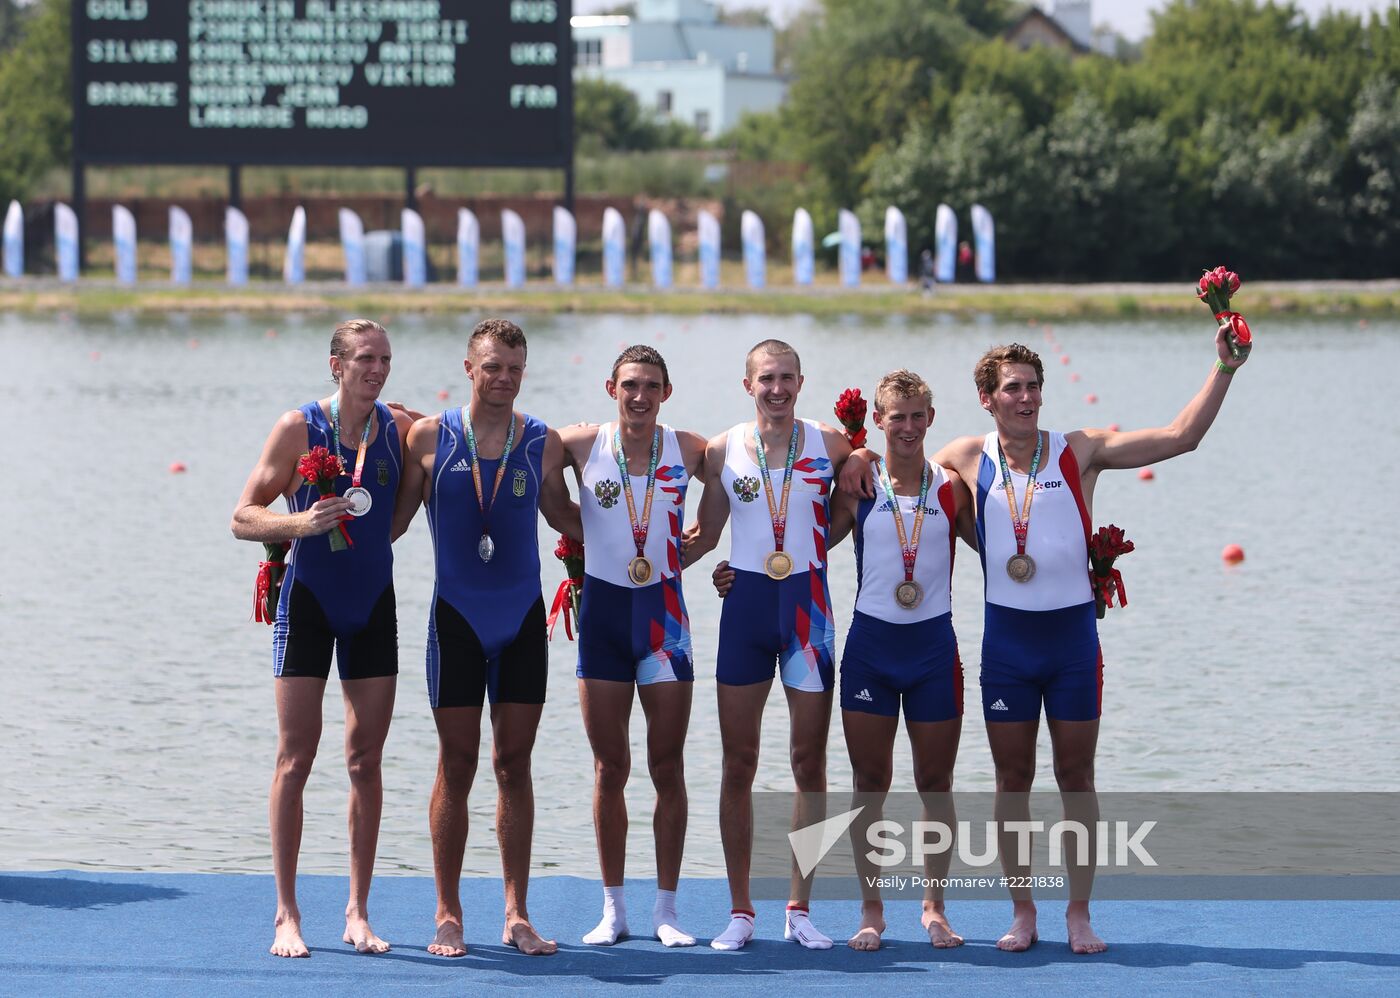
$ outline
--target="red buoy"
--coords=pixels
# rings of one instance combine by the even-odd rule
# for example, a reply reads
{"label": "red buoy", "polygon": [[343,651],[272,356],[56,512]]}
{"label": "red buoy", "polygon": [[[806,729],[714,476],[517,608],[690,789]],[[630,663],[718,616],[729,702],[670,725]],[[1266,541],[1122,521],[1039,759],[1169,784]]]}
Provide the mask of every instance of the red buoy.
{"label": "red buoy", "polygon": [[173,474],[185,473],[187,471],[187,467],[185,463],[178,461],[170,463],[169,472]]}
{"label": "red buoy", "polygon": [[1236,564],[1245,560],[1245,553],[1240,545],[1231,543],[1225,546],[1221,554],[1222,560],[1229,564]]}
{"label": "red buoy", "polygon": [[1073,383],[1078,383],[1081,379],[1081,375],[1076,372],[1072,372],[1069,376],[1069,380]]}
{"label": "red buoy", "polygon": [[440,400],[447,400],[450,396],[449,390],[445,389],[440,389],[437,393],[437,398]]}
{"label": "red buoy", "polygon": [[1085,396],[1085,402],[1089,404],[1096,404],[1098,401],[1098,397],[1095,393],[1090,393]]}
{"label": "red buoy", "polygon": [[1150,481],[1155,479],[1155,474],[1152,469],[1148,467],[1144,467],[1139,470],[1138,475],[1139,479],[1145,481]]}
{"label": "red buoy", "polygon": [[1063,365],[1069,365],[1071,362],[1071,358],[1067,355],[1061,355],[1060,360]]}
{"label": "red buoy", "polygon": [[1108,425],[1108,430],[1112,432],[1119,432],[1121,428],[1119,424],[1115,422]]}

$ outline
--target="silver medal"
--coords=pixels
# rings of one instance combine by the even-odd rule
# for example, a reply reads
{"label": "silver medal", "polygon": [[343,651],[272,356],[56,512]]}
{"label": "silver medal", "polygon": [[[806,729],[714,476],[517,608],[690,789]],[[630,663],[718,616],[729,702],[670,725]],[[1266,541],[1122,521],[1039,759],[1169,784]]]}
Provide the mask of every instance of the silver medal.
{"label": "silver medal", "polygon": [[480,539],[478,545],[478,552],[479,556],[483,562],[488,562],[492,559],[495,550],[495,546],[493,541],[489,534],[483,534]]}
{"label": "silver medal", "polygon": [[370,511],[373,501],[371,493],[365,488],[356,486],[346,490],[343,497],[350,503],[349,512],[353,517],[362,517]]}

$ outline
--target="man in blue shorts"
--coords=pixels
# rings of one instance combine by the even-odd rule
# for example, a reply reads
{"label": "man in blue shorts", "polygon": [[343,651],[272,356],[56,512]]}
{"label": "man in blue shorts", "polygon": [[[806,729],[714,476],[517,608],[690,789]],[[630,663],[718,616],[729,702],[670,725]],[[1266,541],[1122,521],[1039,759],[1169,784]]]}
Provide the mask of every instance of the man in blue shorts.
{"label": "man in blue shorts", "polygon": [[634,686],[647,720],[647,763],[657,795],[653,820],[658,888],[653,911],[653,932],[666,946],[692,946],[696,939],[677,925],[676,896],[688,818],[683,756],[692,700],[694,660],[681,580],[681,549],[686,495],[690,483],[702,473],[706,442],[702,436],[658,423],[660,407],[673,391],[665,361],[652,346],[631,346],[617,358],[605,387],[618,406],[615,422],[573,425],[561,431],[566,463],[577,473],[586,552],[577,671],[584,724],[595,757],[594,816],[604,891],[603,918],[582,940],[589,945],[612,945],[629,932],[623,895],[628,821],[624,793],[631,766],[629,726]]}
{"label": "man in blue shorts", "polygon": [[[817,802],[826,789],[826,750],[834,686],[834,621],[826,578],[830,494],[833,477],[851,451],[841,432],[817,422],[795,418],[795,403],[803,381],[798,353],[785,342],[767,339],[748,353],[744,386],[755,402],[755,419],[709,440],[705,458],[705,486],[695,527],[689,533],[685,560],[691,565],[716,546],[726,521],[732,518],[730,565],[737,574],[722,612],[717,667],[718,707],[723,753],[720,823],[732,904],[730,924],[710,945],[721,950],[740,950],[754,935],[754,916],[750,887],[753,818],[751,793],[757,767],[762,715],[777,667],[786,693],[791,721],[791,765],[799,797],[793,827],[804,827],[825,817]],[[831,940],[813,925],[809,912],[810,884],[794,867],[784,936],[814,950],[830,948]]]}
{"label": "man in blue shorts", "polygon": [[[1050,731],[1057,784],[1066,801],[1066,815],[1093,831],[1099,815],[1094,795],[1094,764],[1102,699],[1102,663],[1087,564],[1093,492],[1100,471],[1151,465],[1195,449],[1213,423],[1236,371],[1248,357],[1232,355],[1223,326],[1216,336],[1217,359],[1203,387],[1168,426],[1123,432],[1091,428],[1059,434],[1039,429],[1044,373],[1039,355],[1020,344],[994,348],[981,357],[974,372],[980,402],[996,423],[990,434],[956,439],[933,458],[975,486],[976,528],[986,594],[981,686],[984,713],[997,781],[996,815],[999,822],[1027,822],[1042,704]],[[1065,910],[1069,945],[1074,953],[1098,953],[1108,948],[1089,924],[1093,866],[1069,865],[1071,898]],[[1029,888],[1013,888],[1013,924],[997,945],[1005,951],[1023,951],[1037,941],[1036,911]],[[1015,862],[1015,834],[1004,833],[998,846],[1006,876],[1024,880],[1030,869]],[[863,470],[854,461],[842,485],[858,490]]]}
{"label": "man in blue shorts", "polygon": [[[346,706],[346,759],[350,780],[350,893],[343,939],[361,952],[382,953],[390,947],[369,928],[367,906],[382,808],[381,758],[393,710],[397,673],[397,632],[390,531],[410,417],[377,401],[390,371],[391,355],[387,333],[378,323],[358,318],[341,323],[332,335],[329,363],[336,394],[285,413],[271,432],[239,500],[232,522],[233,535],[241,540],[292,543],[276,613],[273,662],[279,730],[276,766],[270,794],[269,815],[278,902],[271,953],[285,957],[309,957],[301,930],[295,883],[302,828],[303,792],[318,748],[322,727],[322,701],[334,653]],[[326,499],[297,472],[301,456],[319,445],[339,456],[346,472]],[[328,534],[343,523],[353,545],[334,551]],[[287,500],[288,514],[270,510],[279,496]]]}
{"label": "man in blue shorts", "polygon": [[543,511],[551,525],[576,537],[582,533],[562,475],[563,450],[558,434],[537,419],[514,411],[526,364],[526,339],[518,326],[504,319],[487,319],[472,331],[464,367],[473,389],[469,405],[416,421],[408,435],[408,453],[394,523],[395,537],[405,531],[420,502],[425,504],[435,550],[436,588],[429,624],[427,659],[428,690],[441,748],[430,808],[437,901],[435,938],[427,950],[439,956],[465,956],[459,883],[467,835],[469,792],[477,769],[483,701],[490,695],[494,766],[498,787],[497,833],[504,875],[505,917],[502,942],[533,956],[555,953],[557,944],[541,937],[530,923],[526,904],[534,817],[534,798],[530,759],[545,697],[548,660],[538,547],[537,515]]}

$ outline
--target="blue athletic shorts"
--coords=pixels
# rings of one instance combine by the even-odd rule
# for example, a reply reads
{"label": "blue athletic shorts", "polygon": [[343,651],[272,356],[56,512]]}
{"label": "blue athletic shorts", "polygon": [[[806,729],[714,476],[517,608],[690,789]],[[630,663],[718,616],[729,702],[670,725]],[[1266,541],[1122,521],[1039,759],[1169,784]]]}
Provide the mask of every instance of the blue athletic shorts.
{"label": "blue athletic shorts", "polygon": [[1097,632],[1094,602],[1050,611],[1027,611],[986,603],[981,672],[981,686],[985,719],[990,722],[1038,720],[1042,702],[1048,719],[1075,721],[1094,720],[1100,716],[1102,697],[1102,658]]}
{"label": "blue athletic shorts", "polygon": [[641,588],[623,587],[585,575],[580,608],[577,677],[636,683],[640,685],[675,681],[692,682],[694,678],[693,654],[687,615],[678,578],[663,578],[659,583]]}
{"label": "blue athletic shorts", "polygon": [[906,722],[938,722],[960,717],[963,712],[963,674],[950,613],[914,623],[896,624],[856,611],[844,648],[841,666],[841,709],[892,717],[899,713],[902,698]]}
{"label": "blue athletic shorts", "polygon": [[716,681],[728,685],[750,685],[773,679],[777,665],[784,685],[805,691],[818,692],[834,689],[834,628],[825,571],[807,571],[776,581],[761,573],[736,570],[734,584],[722,603]]}

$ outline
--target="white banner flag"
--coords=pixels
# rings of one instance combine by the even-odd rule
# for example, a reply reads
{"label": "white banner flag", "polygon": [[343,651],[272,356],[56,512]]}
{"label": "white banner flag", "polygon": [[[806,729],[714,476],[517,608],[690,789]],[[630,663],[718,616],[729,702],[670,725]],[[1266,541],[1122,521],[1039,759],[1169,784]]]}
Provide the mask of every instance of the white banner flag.
{"label": "white banner flag", "polygon": [[814,228],[812,219],[806,208],[797,208],[794,214],[792,236],[792,254],[795,285],[812,285],[814,273]]}
{"label": "white banner flag", "polygon": [[613,288],[622,287],[625,279],[625,256],[626,228],[622,215],[615,208],[607,207],[604,212],[602,226],[602,242],[604,281],[606,286]]}
{"label": "white banner flag", "polygon": [[501,214],[502,237],[504,246],[505,278],[508,287],[518,288],[524,285],[526,278],[525,256],[526,250],[526,235],[523,219],[515,212],[506,208]]}
{"label": "white banner flag", "polygon": [[24,263],[24,253],[23,234],[24,226],[22,209],[18,201],[11,200],[4,220],[3,233],[3,267],[5,274],[11,277],[19,277],[23,275]]}
{"label": "white banner flag", "polygon": [[935,274],[938,281],[944,283],[951,283],[955,280],[957,245],[957,221],[955,213],[948,205],[940,203],[936,210],[935,233]]}
{"label": "white banner flag", "polygon": [[886,270],[889,280],[895,284],[904,284],[908,277],[907,227],[904,214],[897,207],[888,206],[884,224],[884,234],[886,246]]}
{"label": "white banner flag", "polygon": [[746,278],[750,288],[761,289],[766,286],[766,247],[765,230],[762,220],[756,213],[746,210],[741,215],[741,238]]}
{"label": "white banner flag", "polygon": [[563,206],[555,206],[553,214],[554,272],[555,284],[568,287],[574,283],[576,250],[577,226],[574,216]]}
{"label": "white banner flag", "polygon": [[171,282],[180,285],[189,285],[192,279],[192,252],[193,230],[191,218],[185,210],[176,206],[170,206],[168,213],[168,228],[171,259]]}
{"label": "white banner flag", "polygon": [[112,227],[116,278],[119,283],[130,285],[136,284],[137,274],[137,232],[135,219],[130,210],[121,205],[114,205],[112,209]]}
{"label": "white banner flag", "polygon": [[720,255],[721,232],[719,222],[712,213],[703,210],[698,213],[698,247],[701,285],[707,289],[716,289],[720,284]]}
{"label": "white banner flag", "polygon": [[457,277],[458,285],[474,289],[478,282],[480,231],[479,221],[472,211],[462,207],[458,212],[457,243],[458,264]]}
{"label": "white banner flag", "polygon": [[653,208],[648,214],[648,231],[653,285],[660,289],[669,289],[672,285],[672,260],[671,229],[669,221],[663,213]]}
{"label": "white banner flag", "polygon": [[344,261],[345,282],[351,286],[363,286],[367,281],[367,270],[364,227],[362,221],[356,212],[347,208],[339,208],[338,213],[338,229]]}
{"label": "white banner flag", "polygon": [[841,209],[839,213],[839,267],[841,283],[849,288],[860,285],[861,271],[861,226],[856,216],[849,210]]}
{"label": "white banner flag", "polygon": [[248,281],[249,225],[246,216],[236,207],[227,207],[225,215],[225,227],[227,262],[227,281],[231,286],[245,286]]}
{"label": "white banner flag", "polygon": [[420,214],[412,209],[404,208],[401,212],[402,257],[403,261],[403,281],[406,286],[414,288],[424,287],[427,281],[426,234],[424,222]]}
{"label": "white banner flag", "polygon": [[971,218],[975,247],[975,266],[977,279],[984,283],[991,283],[996,280],[995,257],[995,239],[993,219],[989,211],[979,203],[971,206]]}
{"label": "white banner flag", "polygon": [[58,202],[55,206],[55,241],[59,280],[66,282],[75,282],[79,275],[79,255],[78,251],[79,227],[77,216],[70,206]]}
{"label": "white banner flag", "polygon": [[303,206],[299,206],[294,210],[289,229],[283,271],[284,282],[290,285],[300,285],[304,279],[304,259],[306,236],[306,214]]}

